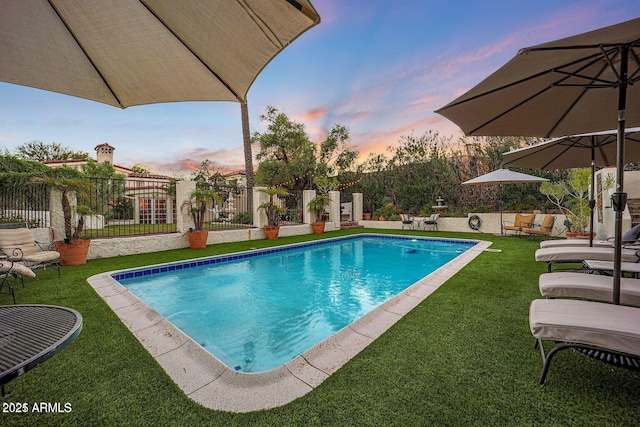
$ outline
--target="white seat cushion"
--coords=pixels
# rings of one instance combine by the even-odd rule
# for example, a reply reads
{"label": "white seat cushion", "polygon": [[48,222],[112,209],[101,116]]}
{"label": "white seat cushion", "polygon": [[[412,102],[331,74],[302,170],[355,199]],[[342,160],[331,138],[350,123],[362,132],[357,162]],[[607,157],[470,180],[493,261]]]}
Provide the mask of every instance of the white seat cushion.
{"label": "white seat cushion", "polygon": [[534,337],[539,339],[584,344],[634,355],[640,356],[640,308],[604,303],[576,300],[552,299],[538,299],[531,302],[529,316],[530,328]]}

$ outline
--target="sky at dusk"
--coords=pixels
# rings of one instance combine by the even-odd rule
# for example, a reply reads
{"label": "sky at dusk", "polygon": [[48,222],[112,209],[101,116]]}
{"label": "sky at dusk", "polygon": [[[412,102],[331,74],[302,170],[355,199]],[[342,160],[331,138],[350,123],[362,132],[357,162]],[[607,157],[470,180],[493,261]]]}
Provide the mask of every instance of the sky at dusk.
{"label": "sky at dusk", "polygon": [[[421,135],[430,130],[455,139],[463,135],[457,126],[433,112],[474,86],[513,57],[520,48],[574,35],[638,17],[640,13],[639,0],[521,1],[493,0],[489,2],[452,0],[311,0],[323,21],[301,36],[274,59],[257,78],[248,94],[249,115],[251,132],[265,130],[259,117],[270,104],[286,114],[293,120],[302,123],[313,141],[321,141],[335,123],[349,127],[351,137],[349,144],[359,150],[363,160],[370,153],[385,152],[387,146],[395,146],[402,135]],[[0,82],[0,147],[13,151],[18,145],[34,140],[59,143],[74,150],[85,151],[95,158],[94,146],[105,142],[116,147],[114,163],[128,167],[140,162],[159,174],[189,176],[194,164],[210,159],[220,170],[231,171],[244,168],[240,104],[225,102],[187,102],[130,107],[123,110],[91,101],[31,88]]]}

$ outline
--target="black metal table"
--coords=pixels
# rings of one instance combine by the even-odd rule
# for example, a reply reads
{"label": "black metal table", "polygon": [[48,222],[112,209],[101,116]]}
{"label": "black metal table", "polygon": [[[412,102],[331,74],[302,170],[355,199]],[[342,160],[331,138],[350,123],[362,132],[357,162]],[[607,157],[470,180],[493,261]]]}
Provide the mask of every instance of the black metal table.
{"label": "black metal table", "polygon": [[75,310],[64,307],[44,305],[9,305],[0,307],[0,384],[2,388],[2,393],[4,397],[4,385],[10,381],[41,364],[59,352],[78,336],[82,328],[82,315]]}

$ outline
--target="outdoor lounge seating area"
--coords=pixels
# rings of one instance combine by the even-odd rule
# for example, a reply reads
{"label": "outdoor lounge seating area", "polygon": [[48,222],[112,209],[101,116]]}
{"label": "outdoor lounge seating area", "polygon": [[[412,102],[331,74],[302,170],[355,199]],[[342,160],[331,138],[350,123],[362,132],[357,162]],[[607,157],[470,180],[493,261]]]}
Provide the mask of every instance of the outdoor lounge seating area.
{"label": "outdoor lounge seating area", "polygon": [[0,254],[5,256],[15,261],[19,261],[32,270],[34,269],[52,267],[58,271],[58,276],[60,276],[60,253],[47,247],[43,246],[36,241],[31,231],[28,228],[23,227],[19,228],[0,228]]}
{"label": "outdoor lounge seating area", "polygon": [[528,214],[516,213],[515,218],[513,222],[505,221],[503,223],[503,229],[505,232],[509,231],[513,232],[517,235],[520,235],[523,231],[523,229],[531,226],[531,224],[534,224],[536,214]]}
{"label": "outdoor lounge seating area", "polygon": [[[536,262],[548,262],[548,273],[540,275],[538,284],[541,295],[548,298],[544,300],[536,299],[531,304],[529,321],[531,331],[535,339],[535,346],[540,349],[543,362],[540,384],[545,384],[552,359],[557,352],[570,348],[596,359],[614,365],[634,370],[640,370],[640,279],[620,277],[619,304],[614,304],[614,278],[612,277],[614,250],[611,244],[591,247],[583,244],[572,246],[542,245],[535,253]],[[622,261],[634,265],[640,261],[640,252],[636,249],[621,248]],[[575,271],[552,272],[552,266],[557,263],[583,263],[583,267]],[[552,341],[556,344],[550,351],[545,352],[544,341]],[[607,265],[606,269],[593,270],[596,265]]]}

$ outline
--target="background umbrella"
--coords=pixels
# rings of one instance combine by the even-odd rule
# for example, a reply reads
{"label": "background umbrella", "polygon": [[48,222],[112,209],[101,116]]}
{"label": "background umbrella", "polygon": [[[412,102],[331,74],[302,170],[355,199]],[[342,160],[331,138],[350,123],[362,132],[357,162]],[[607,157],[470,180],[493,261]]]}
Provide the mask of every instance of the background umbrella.
{"label": "background umbrella", "polygon": [[122,0],[89,2],[82,0],[22,0],[24,1],[0,1],[0,80],[71,95],[121,107],[162,102],[207,100],[244,102],[249,88],[262,69],[283,49],[300,35],[320,21],[319,16],[308,0],[176,1],[170,0]]}
{"label": "background umbrella", "polygon": [[502,203],[501,197],[502,191],[502,184],[521,183],[527,183],[547,181],[547,179],[512,171],[507,169],[499,169],[497,170],[475,178],[462,183],[462,185],[482,185],[497,184],[500,186],[499,195],[500,221],[500,234],[503,234]]}
{"label": "background umbrella", "polygon": [[467,135],[506,135],[552,137],[599,131],[617,128],[616,191],[611,200],[616,213],[615,222],[614,278],[613,302],[619,304],[622,221],[622,215],[626,202],[626,195],[623,191],[624,145],[624,131],[627,126],[640,126],[640,85],[634,83],[640,81],[640,17],[623,23],[520,50],[516,57],[469,91],[437,111],[460,126]]}
{"label": "background umbrella", "polygon": [[[509,166],[551,170],[577,168],[591,166],[590,231],[590,246],[593,246],[593,237],[595,198],[595,166],[602,167],[615,166],[617,151],[616,143],[617,139],[617,131],[611,130],[609,131],[576,135],[558,138],[508,152],[503,154],[503,166]],[[625,136],[625,158],[627,162],[640,162],[640,128],[626,129]]]}

